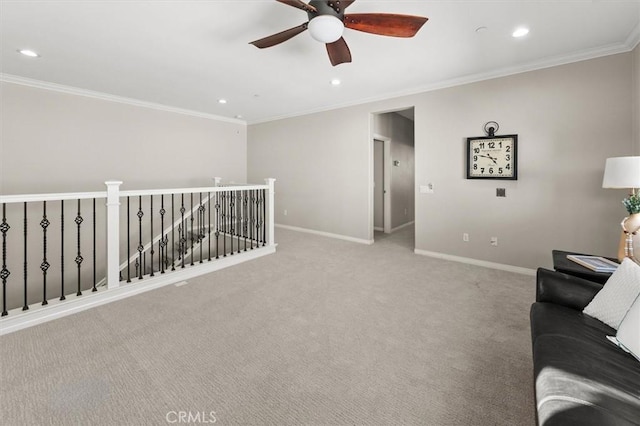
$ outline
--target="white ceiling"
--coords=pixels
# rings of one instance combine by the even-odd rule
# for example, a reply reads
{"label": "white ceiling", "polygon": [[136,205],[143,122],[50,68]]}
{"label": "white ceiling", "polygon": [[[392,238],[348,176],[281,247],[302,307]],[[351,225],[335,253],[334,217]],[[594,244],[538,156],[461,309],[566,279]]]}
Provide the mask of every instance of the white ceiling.
{"label": "white ceiling", "polygon": [[[385,12],[426,16],[430,19],[414,38],[404,39],[378,36],[347,29],[344,36],[352,52],[353,63],[332,67],[324,46],[305,33],[275,47],[259,50],[248,42],[299,25],[307,20],[306,12],[272,0],[230,0],[192,1],[50,0],[14,1],[0,0],[1,79],[38,85],[41,81],[204,114],[232,118],[241,115],[244,122],[253,123],[406,94],[599,56],[632,50],[640,38],[640,1],[591,0],[397,1],[358,0],[348,8],[347,13]],[[517,26],[529,26],[531,33],[521,40],[510,35]],[[31,59],[16,53],[21,47],[38,51],[41,58]],[[334,78],[342,79],[342,85],[333,88],[329,81]],[[220,97],[229,100],[224,106],[216,102]],[[476,32],[478,27],[486,27],[486,31]]]}

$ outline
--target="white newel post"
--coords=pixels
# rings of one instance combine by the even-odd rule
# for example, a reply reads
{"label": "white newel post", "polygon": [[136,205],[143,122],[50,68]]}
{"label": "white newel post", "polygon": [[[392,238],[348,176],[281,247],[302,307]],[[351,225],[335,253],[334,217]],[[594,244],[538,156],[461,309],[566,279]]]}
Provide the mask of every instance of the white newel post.
{"label": "white newel post", "polygon": [[213,179],[214,183],[214,187],[219,187],[221,183],[222,179],[221,177],[214,177]]}
{"label": "white newel post", "polygon": [[119,188],[123,181],[106,181],[107,191],[107,282],[107,288],[111,289],[119,287],[119,278],[120,274],[119,267],[120,260],[119,253],[119,215],[120,205]]}
{"label": "white newel post", "polygon": [[268,223],[269,227],[268,232],[268,245],[271,246],[275,245],[275,219],[274,188],[275,178],[268,178],[264,181],[269,187],[268,192],[269,202],[268,206],[269,210]]}

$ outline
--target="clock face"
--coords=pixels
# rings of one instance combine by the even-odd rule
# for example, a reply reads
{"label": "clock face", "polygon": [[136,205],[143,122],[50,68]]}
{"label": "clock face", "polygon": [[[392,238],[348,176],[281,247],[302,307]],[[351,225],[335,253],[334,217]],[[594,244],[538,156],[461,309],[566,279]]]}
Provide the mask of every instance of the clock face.
{"label": "clock face", "polygon": [[467,179],[498,179],[517,180],[517,135],[481,138],[467,138]]}

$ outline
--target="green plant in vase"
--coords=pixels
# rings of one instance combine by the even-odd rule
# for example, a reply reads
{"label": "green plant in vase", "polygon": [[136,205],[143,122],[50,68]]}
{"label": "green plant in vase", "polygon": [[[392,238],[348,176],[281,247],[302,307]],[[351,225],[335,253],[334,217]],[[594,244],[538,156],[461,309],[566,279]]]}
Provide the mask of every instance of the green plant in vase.
{"label": "green plant in vase", "polygon": [[622,202],[629,214],[636,214],[640,213],[640,192],[634,191],[629,197],[624,199]]}

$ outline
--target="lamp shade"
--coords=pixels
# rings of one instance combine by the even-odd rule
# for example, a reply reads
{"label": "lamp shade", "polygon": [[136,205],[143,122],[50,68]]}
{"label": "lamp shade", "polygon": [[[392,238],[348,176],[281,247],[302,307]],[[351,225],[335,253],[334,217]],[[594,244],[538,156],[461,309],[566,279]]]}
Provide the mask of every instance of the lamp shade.
{"label": "lamp shade", "polygon": [[312,37],[319,42],[328,43],[332,43],[341,38],[344,30],[344,25],[342,21],[335,16],[327,15],[318,15],[309,22],[308,28]]}
{"label": "lamp shade", "polygon": [[608,158],[606,161],[602,187],[605,188],[622,188],[631,189],[640,188],[640,156],[629,156],[625,157],[618,157]]}

